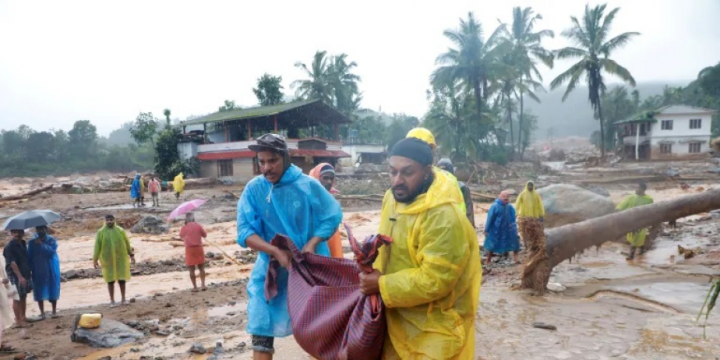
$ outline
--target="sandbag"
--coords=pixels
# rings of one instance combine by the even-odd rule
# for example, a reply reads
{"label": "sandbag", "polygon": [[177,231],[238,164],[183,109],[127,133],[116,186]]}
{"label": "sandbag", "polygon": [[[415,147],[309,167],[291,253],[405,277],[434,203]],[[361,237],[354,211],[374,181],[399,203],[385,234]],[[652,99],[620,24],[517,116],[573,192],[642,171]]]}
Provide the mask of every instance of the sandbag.
{"label": "sandbag", "polygon": [[[386,325],[384,308],[379,294],[369,296],[361,295],[358,276],[361,271],[372,272],[372,264],[375,260],[380,246],[389,244],[393,241],[388,237],[381,235],[369,236],[361,246],[352,235],[350,228],[345,226],[356,259],[333,258],[301,252],[288,237],[277,235],[270,243],[292,253],[292,263],[288,278],[288,307],[295,341],[310,355],[320,360],[377,360],[381,356],[386,330]],[[274,257],[269,264],[265,287],[265,296],[268,301],[278,294],[277,284],[278,273],[281,269],[280,264]]]}

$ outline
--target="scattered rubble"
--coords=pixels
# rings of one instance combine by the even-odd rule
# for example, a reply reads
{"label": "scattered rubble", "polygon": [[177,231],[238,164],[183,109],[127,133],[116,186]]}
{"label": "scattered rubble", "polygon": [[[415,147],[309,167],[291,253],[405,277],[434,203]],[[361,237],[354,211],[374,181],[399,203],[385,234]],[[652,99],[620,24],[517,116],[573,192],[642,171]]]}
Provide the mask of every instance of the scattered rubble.
{"label": "scattered rubble", "polygon": [[158,217],[154,216],[145,216],[134,226],[132,227],[131,231],[136,234],[153,234],[157,235],[167,233],[169,232],[168,226],[163,220]]}

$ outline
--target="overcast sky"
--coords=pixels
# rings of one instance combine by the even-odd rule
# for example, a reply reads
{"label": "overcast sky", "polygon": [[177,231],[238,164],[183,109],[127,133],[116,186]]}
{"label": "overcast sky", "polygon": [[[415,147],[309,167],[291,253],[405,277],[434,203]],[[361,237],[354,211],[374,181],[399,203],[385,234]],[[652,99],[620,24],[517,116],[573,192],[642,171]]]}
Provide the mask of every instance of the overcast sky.
{"label": "overcast sky", "polygon": [[[315,50],[327,50],[330,54],[345,53],[358,64],[356,73],[362,77],[363,107],[420,116],[427,110],[426,92],[436,56],[451,44],[441,35],[444,30],[457,27],[458,19],[472,10],[483,23],[487,37],[496,27],[499,19],[510,22],[513,6],[531,6],[545,18],[537,25],[556,31],[556,37],[545,45],[552,50],[568,44],[558,33],[570,25],[570,15],[582,16],[585,3],[577,0],[515,1],[292,1],[20,1],[0,0],[0,129],[10,129],[24,123],[39,131],[54,128],[70,129],[75,120],[90,119],[104,136],[125,122],[134,120],[138,113],[150,111],[160,117],[164,108],[171,108],[174,119],[214,112],[226,98],[246,107],[257,103],[251,88],[264,72],[282,76],[286,94],[291,92],[290,83],[304,75],[292,65],[298,61],[310,63]],[[613,57],[628,68],[638,81],[693,80],[701,68],[720,62],[720,0],[637,0],[609,2],[609,6],[622,6],[612,32],[637,31],[643,34]],[[546,84],[560,71],[566,69],[569,63],[557,63],[554,70],[543,70]]]}

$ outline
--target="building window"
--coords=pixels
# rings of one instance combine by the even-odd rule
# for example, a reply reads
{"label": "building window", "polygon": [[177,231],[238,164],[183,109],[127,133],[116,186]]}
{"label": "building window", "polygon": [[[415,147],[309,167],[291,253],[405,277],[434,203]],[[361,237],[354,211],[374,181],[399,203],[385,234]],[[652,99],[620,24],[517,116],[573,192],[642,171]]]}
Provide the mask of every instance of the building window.
{"label": "building window", "polygon": [[690,129],[701,129],[702,125],[701,127],[702,122],[701,119],[691,119],[690,122]]}
{"label": "building window", "polygon": [[660,144],[660,153],[663,154],[671,154],[672,152],[672,144]]}
{"label": "building window", "polygon": [[233,176],[233,164],[232,160],[219,160],[218,163],[218,176],[221,177],[229,177]]}
{"label": "building window", "polygon": [[661,123],[661,129],[664,130],[672,130],[673,128],[673,120],[663,120]]}
{"label": "building window", "polygon": [[701,151],[701,143],[697,142],[695,143],[690,143],[689,146],[689,153],[694,153],[694,154],[702,152]]}

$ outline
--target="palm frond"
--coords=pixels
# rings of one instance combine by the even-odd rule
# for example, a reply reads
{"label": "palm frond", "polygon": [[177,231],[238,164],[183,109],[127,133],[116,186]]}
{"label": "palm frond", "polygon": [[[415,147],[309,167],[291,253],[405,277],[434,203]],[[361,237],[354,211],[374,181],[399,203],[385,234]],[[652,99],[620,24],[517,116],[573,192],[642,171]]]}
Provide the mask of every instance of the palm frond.
{"label": "palm frond", "polygon": [[590,55],[588,51],[584,49],[573,47],[566,47],[555,51],[555,56],[559,59],[563,59],[584,58]]}
{"label": "palm frond", "polygon": [[599,60],[600,66],[608,73],[616,76],[620,78],[632,86],[636,86],[635,80],[629,71],[618,63],[611,59],[604,58]]}
{"label": "palm frond", "polygon": [[[573,78],[581,76],[584,71],[585,67],[585,60],[581,60],[573,65],[567,70],[556,77],[551,83],[551,89],[555,89],[559,87]],[[567,85],[570,87],[570,84]]]}
{"label": "palm frond", "polygon": [[610,56],[610,53],[624,46],[634,37],[641,34],[638,32],[626,32],[619,35],[609,40],[600,46],[599,51],[606,57]]}

